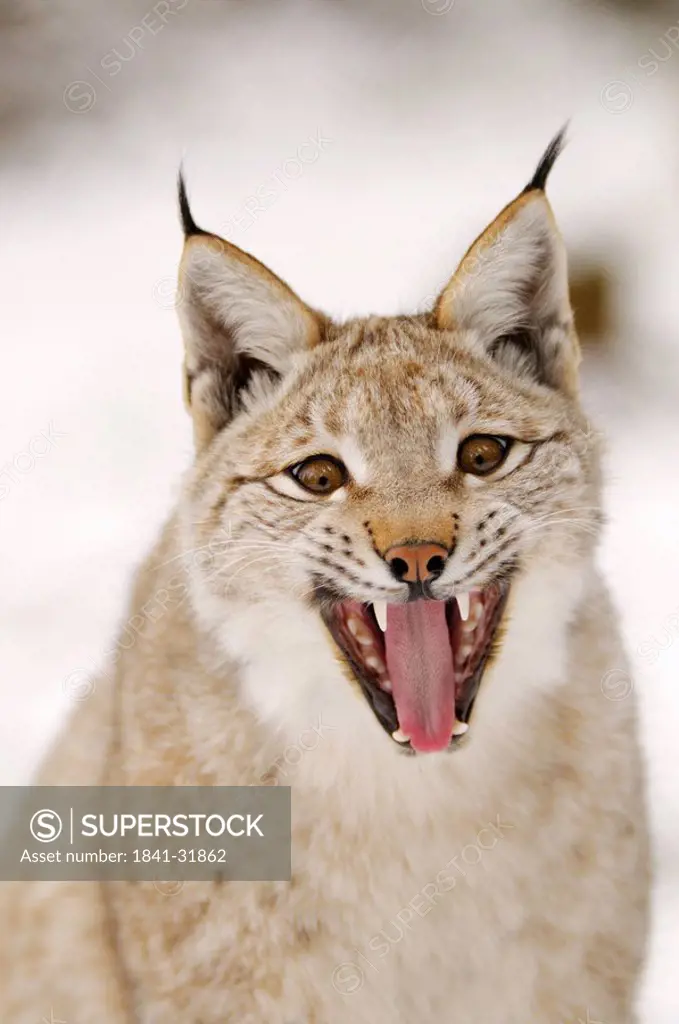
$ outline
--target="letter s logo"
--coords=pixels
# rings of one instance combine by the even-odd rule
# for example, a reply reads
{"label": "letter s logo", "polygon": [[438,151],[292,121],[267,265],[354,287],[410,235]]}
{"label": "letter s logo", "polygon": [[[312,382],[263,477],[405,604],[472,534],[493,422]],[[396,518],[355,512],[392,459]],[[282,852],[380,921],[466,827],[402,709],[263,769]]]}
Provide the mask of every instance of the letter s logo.
{"label": "letter s logo", "polygon": [[61,819],[55,811],[48,809],[44,809],[35,813],[32,817],[30,823],[30,829],[31,833],[36,840],[43,843],[52,842],[58,838],[61,833],[63,828],[63,824]]}

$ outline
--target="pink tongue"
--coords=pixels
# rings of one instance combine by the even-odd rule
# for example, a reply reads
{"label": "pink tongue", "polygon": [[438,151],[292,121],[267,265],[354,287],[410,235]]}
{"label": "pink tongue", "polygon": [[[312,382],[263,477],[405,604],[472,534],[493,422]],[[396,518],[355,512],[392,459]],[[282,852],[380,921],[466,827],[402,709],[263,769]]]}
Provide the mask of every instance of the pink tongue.
{"label": "pink tongue", "polygon": [[401,605],[389,604],[387,628],[385,638],[387,666],[401,730],[409,737],[412,747],[419,752],[430,752],[444,750],[449,744],[454,723],[455,682],[452,651],[446,615],[446,607],[443,601],[420,600]]}

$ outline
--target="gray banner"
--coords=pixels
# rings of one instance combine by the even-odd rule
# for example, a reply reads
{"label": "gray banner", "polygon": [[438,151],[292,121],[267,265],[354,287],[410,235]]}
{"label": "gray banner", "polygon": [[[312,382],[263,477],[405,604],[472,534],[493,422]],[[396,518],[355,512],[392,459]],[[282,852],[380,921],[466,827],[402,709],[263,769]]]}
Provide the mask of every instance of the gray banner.
{"label": "gray banner", "polygon": [[291,863],[291,810],[290,789],[286,787],[0,787],[0,881],[57,880],[139,880],[152,881],[231,880],[290,880]]}

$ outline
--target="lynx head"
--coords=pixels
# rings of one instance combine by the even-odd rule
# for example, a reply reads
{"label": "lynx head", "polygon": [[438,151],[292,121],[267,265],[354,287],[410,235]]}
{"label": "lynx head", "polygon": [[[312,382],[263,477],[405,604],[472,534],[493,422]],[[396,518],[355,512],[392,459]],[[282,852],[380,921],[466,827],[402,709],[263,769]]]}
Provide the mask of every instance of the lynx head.
{"label": "lynx head", "polygon": [[193,420],[197,455],[181,511],[186,549],[213,551],[206,568],[198,559],[193,567],[192,598],[198,619],[241,665],[245,698],[264,719],[299,730],[319,711],[342,716],[349,734],[396,751],[438,752],[478,742],[485,723],[507,718],[532,691],[563,679],[564,637],[586,574],[599,521],[597,454],[578,400],[578,350],[569,298],[565,252],[544,192],[547,176],[563,142],[563,132],[550,144],[532,180],[475,241],[431,310],[421,316],[360,319],[338,325],[303,302],[286,284],[251,256],[196,226],[180,179],[180,204],[186,240],[181,268],[179,312],[186,349],[186,398]]}

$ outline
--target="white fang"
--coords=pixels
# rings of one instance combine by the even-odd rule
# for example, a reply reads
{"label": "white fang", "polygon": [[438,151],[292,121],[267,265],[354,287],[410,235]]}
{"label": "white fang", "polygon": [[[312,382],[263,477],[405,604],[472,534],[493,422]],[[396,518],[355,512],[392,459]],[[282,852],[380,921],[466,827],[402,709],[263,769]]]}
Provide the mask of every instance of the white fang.
{"label": "white fang", "polygon": [[460,593],[457,597],[458,606],[462,620],[465,621],[469,618],[470,604],[469,593]]}
{"label": "white fang", "polygon": [[387,603],[382,600],[373,602],[374,613],[379,626],[383,633],[387,631]]}

